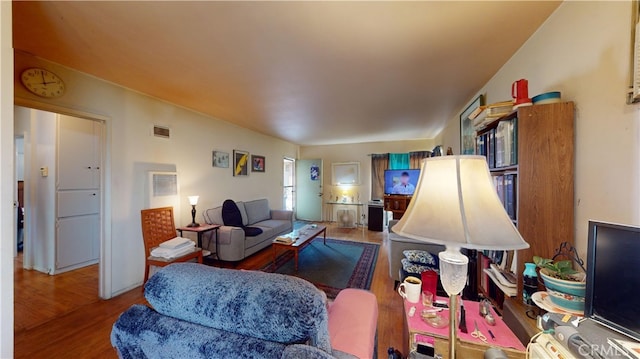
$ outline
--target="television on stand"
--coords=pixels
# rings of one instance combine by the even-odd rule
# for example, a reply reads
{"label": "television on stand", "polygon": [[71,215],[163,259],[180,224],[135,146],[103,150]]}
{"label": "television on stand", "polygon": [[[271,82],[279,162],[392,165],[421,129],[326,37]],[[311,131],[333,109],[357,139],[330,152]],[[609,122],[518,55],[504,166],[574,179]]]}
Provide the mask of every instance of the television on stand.
{"label": "television on stand", "polygon": [[414,194],[420,174],[420,169],[401,169],[399,170],[395,169],[393,170],[385,170],[384,177],[384,186],[386,195],[405,195],[409,196]]}
{"label": "television on stand", "polygon": [[593,221],[589,221],[587,261],[587,271],[585,309],[585,317],[636,340],[640,342],[640,227]]}

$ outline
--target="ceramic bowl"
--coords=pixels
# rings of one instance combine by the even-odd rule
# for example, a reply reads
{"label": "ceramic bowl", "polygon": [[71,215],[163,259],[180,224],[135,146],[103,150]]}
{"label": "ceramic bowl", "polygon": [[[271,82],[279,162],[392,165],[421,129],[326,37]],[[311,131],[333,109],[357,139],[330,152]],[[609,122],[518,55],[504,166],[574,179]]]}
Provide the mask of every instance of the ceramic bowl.
{"label": "ceramic bowl", "polygon": [[561,102],[561,92],[553,91],[555,92],[549,92],[540,94],[532,98],[532,103],[535,105],[540,105],[545,104],[556,103]]}
{"label": "ceramic bowl", "polygon": [[547,288],[547,293],[549,294],[549,298],[551,302],[562,309],[565,309],[573,311],[584,311],[585,303],[585,298],[555,291]]}
{"label": "ceramic bowl", "polygon": [[579,273],[573,276],[579,280],[579,282],[560,279],[547,275],[545,269],[540,270],[540,274],[544,282],[546,288],[558,292],[563,293],[574,296],[581,297],[585,298],[586,287],[586,283],[584,280],[586,276],[585,273]]}

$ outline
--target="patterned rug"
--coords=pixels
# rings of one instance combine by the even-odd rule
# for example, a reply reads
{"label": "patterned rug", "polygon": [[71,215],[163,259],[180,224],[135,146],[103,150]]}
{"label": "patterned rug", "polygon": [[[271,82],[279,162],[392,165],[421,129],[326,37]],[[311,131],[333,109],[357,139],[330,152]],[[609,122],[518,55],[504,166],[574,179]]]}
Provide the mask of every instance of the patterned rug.
{"label": "patterned rug", "polygon": [[295,271],[294,260],[294,251],[285,251],[279,248],[275,268],[272,261],[259,270],[267,272],[272,272],[300,277],[312,283],[325,292],[329,298],[335,298],[339,291],[346,288],[370,289],[371,283],[377,260],[379,248],[378,244],[347,241],[327,238],[324,246],[322,238],[315,238],[312,242],[300,250],[299,255],[298,272]]}

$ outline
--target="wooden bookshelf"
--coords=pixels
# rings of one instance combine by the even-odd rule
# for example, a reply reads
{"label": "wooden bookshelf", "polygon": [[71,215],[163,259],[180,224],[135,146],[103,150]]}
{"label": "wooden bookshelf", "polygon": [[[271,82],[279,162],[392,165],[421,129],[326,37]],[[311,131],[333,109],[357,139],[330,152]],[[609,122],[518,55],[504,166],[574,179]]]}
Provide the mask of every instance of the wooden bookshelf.
{"label": "wooden bookshelf", "polygon": [[[500,122],[516,119],[517,163],[506,167],[491,169],[492,174],[513,173],[517,174],[516,193],[516,224],[521,235],[530,245],[529,249],[518,251],[516,275],[518,279],[518,291],[517,300],[522,301],[523,280],[521,274],[524,270],[524,263],[531,262],[534,255],[551,258],[560,244],[565,241],[574,244],[574,123],[575,110],[573,102],[560,103],[523,107],[489,124],[477,133],[478,137],[496,128]],[[478,291],[486,295],[482,290],[479,285]],[[478,272],[482,273],[482,268],[478,267]]]}

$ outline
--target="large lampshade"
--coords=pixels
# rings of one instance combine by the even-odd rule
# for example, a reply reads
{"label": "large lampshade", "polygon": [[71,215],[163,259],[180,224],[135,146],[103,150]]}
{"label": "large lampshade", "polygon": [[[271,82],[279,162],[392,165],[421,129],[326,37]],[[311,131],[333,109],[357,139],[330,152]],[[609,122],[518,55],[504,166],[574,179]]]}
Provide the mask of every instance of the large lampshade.
{"label": "large lampshade", "polygon": [[456,339],[457,297],[466,285],[468,258],[460,252],[460,248],[492,250],[509,250],[524,249],[529,247],[518,232],[498,196],[485,158],[481,156],[446,156],[430,158],[423,161],[420,178],[409,206],[399,222],[391,229],[400,235],[420,241],[445,245],[447,250],[439,253],[441,282],[450,299],[449,340],[449,358],[454,359],[456,351]]}
{"label": "large lampshade", "polygon": [[497,194],[484,156],[445,156],[429,158],[423,161],[420,178],[408,209],[392,230],[400,235],[422,241],[449,246],[485,250],[509,250],[524,249],[529,247],[515,227],[511,219],[507,214]]}

